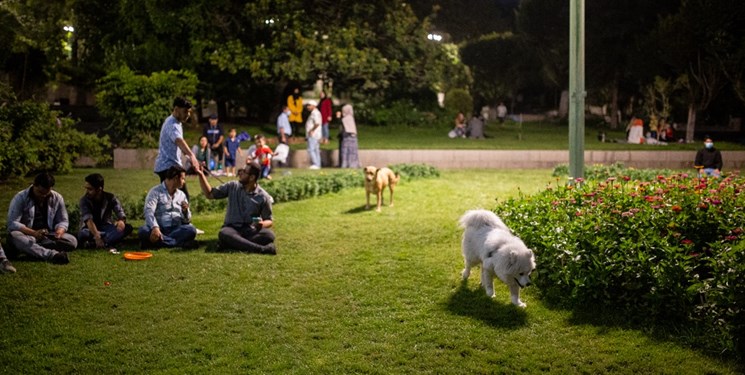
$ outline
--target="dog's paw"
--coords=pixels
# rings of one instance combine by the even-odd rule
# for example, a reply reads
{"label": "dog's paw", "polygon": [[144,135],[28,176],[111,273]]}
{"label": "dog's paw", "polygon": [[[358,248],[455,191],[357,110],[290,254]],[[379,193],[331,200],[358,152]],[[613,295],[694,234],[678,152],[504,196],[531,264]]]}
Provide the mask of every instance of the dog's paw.
{"label": "dog's paw", "polygon": [[520,308],[526,308],[527,305],[523,302],[520,300],[518,300],[517,303],[515,303],[513,302],[514,305]]}

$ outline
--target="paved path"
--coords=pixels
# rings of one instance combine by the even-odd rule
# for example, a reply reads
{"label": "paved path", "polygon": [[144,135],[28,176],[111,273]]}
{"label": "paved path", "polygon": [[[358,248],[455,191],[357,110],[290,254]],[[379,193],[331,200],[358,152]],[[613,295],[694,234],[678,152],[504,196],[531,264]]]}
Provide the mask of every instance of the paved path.
{"label": "paved path", "polygon": [[[540,168],[552,169],[559,164],[569,164],[569,152],[564,150],[554,151],[548,150],[360,150],[359,155],[362,166],[369,165],[382,166],[401,163],[417,164],[422,163],[444,169],[457,168],[529,169]],[[694,151],[585,151],[585,165],[621,163],[629,167],[640,168],[657,168],[684,169],[693,167]],[[151,169],[158,150],[114,149],[114,168],[119,169],[135,168],[140,169]],[[722,151],[725,170],[737,170],[745,168],[745,151]],[[309,166],[307,152],[303,150],[291,151],[288,161],[290,168],[305,168]],[[338,166],[338,150],[322,150],[323,166]]]}

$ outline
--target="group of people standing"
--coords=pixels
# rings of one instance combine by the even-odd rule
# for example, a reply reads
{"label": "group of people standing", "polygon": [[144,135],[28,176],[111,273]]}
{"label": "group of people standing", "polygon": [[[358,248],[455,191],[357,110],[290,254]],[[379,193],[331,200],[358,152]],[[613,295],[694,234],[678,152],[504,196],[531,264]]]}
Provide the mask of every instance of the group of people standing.
{"label": "group of people standing", "polygon": [[[277,132],[280,143],[287,144],[292,136],[299,133],[303,118],[303,105],[307,108],[308,112],[304,127],[304,137],[306,141],[310,162],[310,169],[319,169],[323,166],[320,150],[322,145],[330,142],[330,131],[329,126],[333,118],[333,104],[331,99],[325,91],[320,91],[320,100],[310,99],[304,101],[300,94],[299,88],[295,88],[287,98],[287,102],[277,120]],[[340,111],[336,113],[336,117],[341,120],[339,152],[340,168],[360,168],[358,153],[357,131],[352,105],[346,103]]]}

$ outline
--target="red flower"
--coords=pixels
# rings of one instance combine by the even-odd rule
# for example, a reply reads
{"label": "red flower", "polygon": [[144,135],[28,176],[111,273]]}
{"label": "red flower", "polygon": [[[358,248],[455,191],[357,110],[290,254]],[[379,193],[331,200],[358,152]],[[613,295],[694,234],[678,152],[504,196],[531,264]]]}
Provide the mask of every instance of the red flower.
{"label": "red flower", "polygon": [[730,235],[725,237],[725,240],[730,241],[734,241],[738,239],[738,237],[734,235]]}
{"label": "red flower", "polygon": [[671,208],[672,211],[674,212],[678,212],[682,211],[682,208],[678,205],[673,205]]}
{"label": "red flower", "polygon": [[683,239],[682,241],[681,239],[681,244],[684,245],[689,245],[693,244],[693,241],[689,239]]}
{"label": "red flower", "polygon": [[625,181],[629,181],[631,178],[628,176],[624,176],[621,178]]}

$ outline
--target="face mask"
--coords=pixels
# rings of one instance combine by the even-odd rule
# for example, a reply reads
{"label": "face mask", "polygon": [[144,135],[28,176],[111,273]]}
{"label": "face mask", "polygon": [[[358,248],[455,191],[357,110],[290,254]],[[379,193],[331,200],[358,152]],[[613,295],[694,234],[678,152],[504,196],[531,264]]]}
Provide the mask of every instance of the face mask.
{"label": "face mask", "polygon": [[713,148],[713,143],[709,142],[706,142],[705,145],[706,148],[709,149]]}

